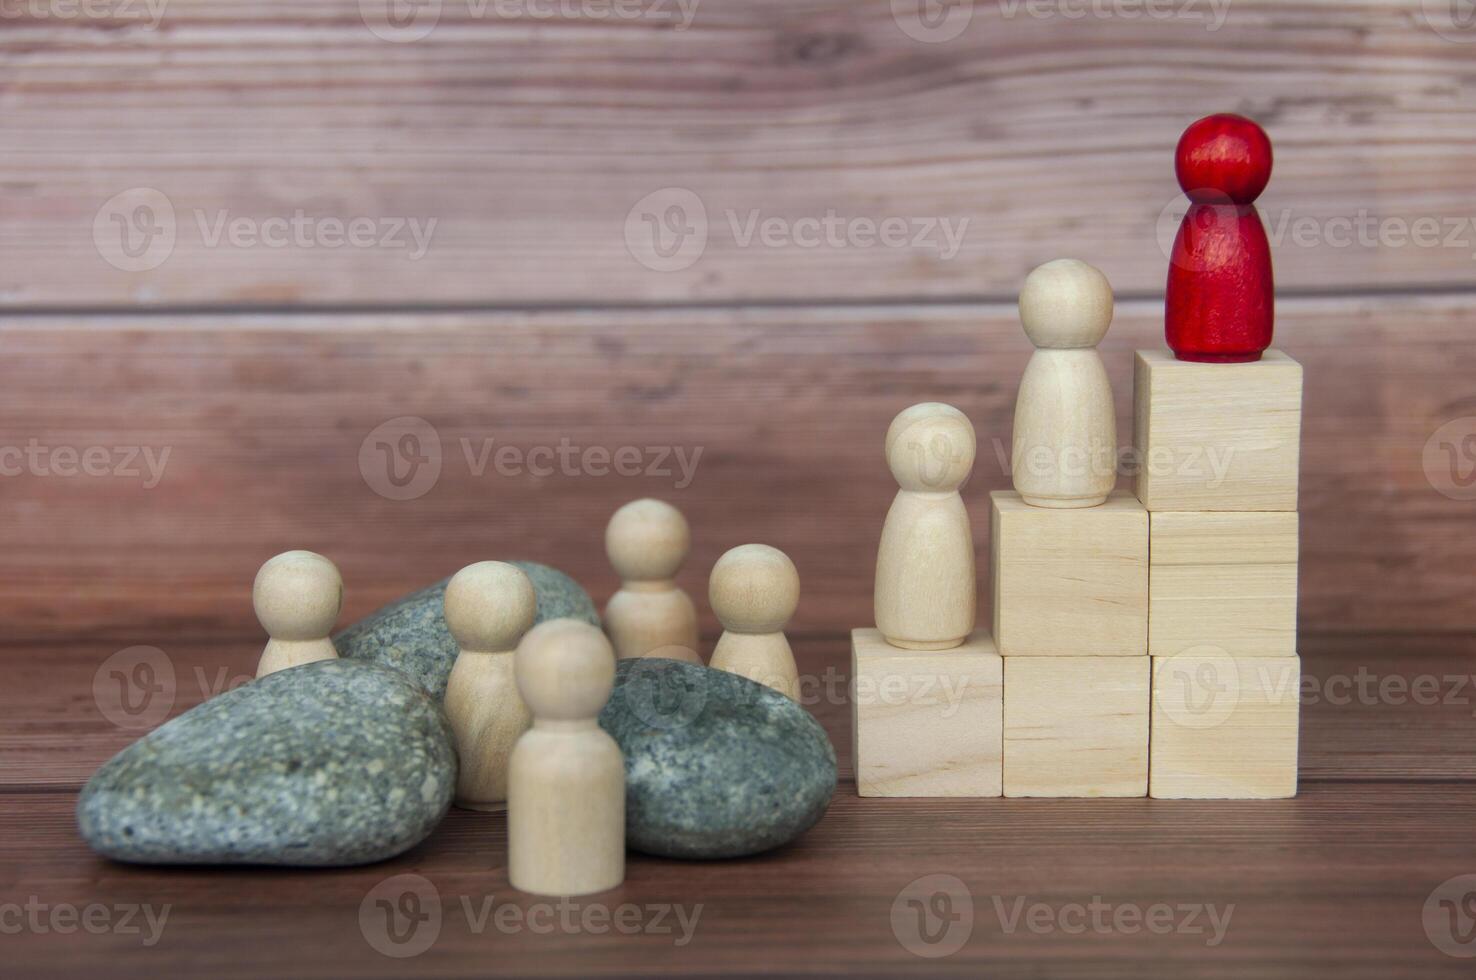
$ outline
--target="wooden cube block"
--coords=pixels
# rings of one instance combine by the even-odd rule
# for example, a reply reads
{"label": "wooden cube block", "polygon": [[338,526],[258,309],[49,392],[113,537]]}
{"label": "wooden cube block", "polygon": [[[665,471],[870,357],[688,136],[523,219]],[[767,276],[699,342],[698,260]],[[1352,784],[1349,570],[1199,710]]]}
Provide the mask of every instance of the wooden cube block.
{"label": "wooden cube block", "polygon": [[1102,506],[1078,509],[1039,508],[1025,504],[1016,492],[992,492],[991,549],[994,639],[1002,656],[1147,656],[1149,514],[1129,492],[1117,491]]}
{"label": "wooden cube block", "polygon": [[1143,797],[1147,791],[1149,739],[1149,658],[1053,657],[1049,658],[1005,658],[1004,763],[1004,795],[1008,797]]}
{"label": "wooden cube block", "polygon": [[1300,658],[1253,658],[1211,654],[1182,654],[1174,657],[1152,658],[1154,673],[1150,765],[1150,796],[1171,799],[1269,799],[1295,796],[1297,787]]}
{"label": "wooden cube block", "polygon": [[866,797],[1000,797],[1002,789],[1002,661],[986,631],[977,631],[961,646],[944,651],[914,651],[889,646],[877,629],[857,629],[852,632],[852,709],[854,760],[859,795]]}
{"label": "wooden cube block", "polygon": [[1135,364],[1135,458],[1137,495],[1149,511],[1295,511],[1297,500],[1302,391],[1302,365],[1274,348],[1258,362],[1239,364],[1180,362],[1168,351],[1138,351]]}
{"label": "wooden cube block", "polygon": [[1233,657],[1295,657],[1296,653],[1298,548],[1299,517],[1296,512],[1155,512],[1150,517],[1149,648],[1152,656],[1170,656],[1208,646]]}

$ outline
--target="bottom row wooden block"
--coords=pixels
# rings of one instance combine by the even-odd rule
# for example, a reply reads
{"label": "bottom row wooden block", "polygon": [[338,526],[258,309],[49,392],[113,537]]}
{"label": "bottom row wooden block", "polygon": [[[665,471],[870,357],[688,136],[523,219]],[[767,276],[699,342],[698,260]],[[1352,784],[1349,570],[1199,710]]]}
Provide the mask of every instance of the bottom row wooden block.
{"label": "bottom row wooden block", "polygon": [[1249,658],[1202,650],[1170,657],[1074,657],[1000,658],[987,632],[981,631],[953,651],[913,651],[890,647],[875,629],[853,631],[853,750],[858,790],[861,796],[930,797],[1038,797],[1278,798],[1296,795],[1300,660],[1294,657]]}

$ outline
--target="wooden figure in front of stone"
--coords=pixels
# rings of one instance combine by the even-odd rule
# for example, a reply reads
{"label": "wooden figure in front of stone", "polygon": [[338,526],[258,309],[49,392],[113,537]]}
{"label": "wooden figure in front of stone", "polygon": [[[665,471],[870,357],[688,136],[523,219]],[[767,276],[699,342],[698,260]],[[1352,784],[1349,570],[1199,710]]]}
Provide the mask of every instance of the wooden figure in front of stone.
{"label": "wooden figure in front of stone", "polygon": [[1108,330],[1113,314],[1113,295],[1107,279],[1095,268],[1076,259],[1058,259],[1039,266],[1027,277],[1018,300],[1023,329],[1037,349],[1028,364],[1019,389],[1013,424],[1012,471],[1013,485],[1026,503],[1036,507],[1071,508],[1092,507],[1104,503],[1115,484],[1117,457],[1115,413],[1108,376],[1096,346]]}
{"label": "wooden figure in front of stone", "polygon": [[605,541],[607,556],[623,583],[604,609],[604,624],[619,659],[651,656],[699,663],[697,612],[689,595],[676,585],[675,578],[690,550],[690,531],[686,519],[675,507],[662,501],[648,498],[629,502],[616,511],[606,528]]}
{"label": "wooden figure in front of stone", "polygon": [[557,618],[537,625],[524,636],[514,655],[517,688],[532,714],[532,727],[518,739],[510,759],[508,789],[508,844],[510,884],[521,891],[548,896],[573,896],[599,892],[618,886],[624,879],[625,841],[625,763],[618,745],[596,722],[613,688],[616,663],[612,646],[599,629],[581,621]]}
{"label": "wooden figure in front of stone", "polygon": [[329,635],[341,610],[344,584],[336,566],[324,556],[309,551],[295,550],[276,555],[261,566],[253,584],[253,604],[257,618],[270,637],[259,660],[256,677],[260,678],[279,670],[321,660],[337,659],[338,655]]}
{"label": "wooden figure in front of stone", "polygon": [[715,648],[709,666],[737,674],[766,685],[799,701],[799,680],[794,656],[783,631],[798,606],[800,580],[793,562],[782,551],[763,544],[747,544],[730,549],[715,564],[710,577],[709,592],[710,607],[725,629]]}
{"label": "wooden figure in front of stone", "polygon": [[455,804],[465,809],[498,811],[504,809],[507,797],[507,767],[514,743],[530,724],[531,716],[518,692],[513,669],[513,653],[520,639],[535,624],[536,594],[530,578],[515,565],[486,560],[463,568],[448,582],[444,599],[444,619],[460,650],[448,679],[444,707],[454,732],[459,763]]}
{"label": "wooden figure in front of stone", "polygon": [[975,431],[964,413],[949,404],[921,403],[904,410],[891,423],[885,441],[887,463],[900,486],[886,517],[877,558],[874,594],[874,612],[878,630],[892,647],[917,650],[941,650],[959,647],[975,628],[976,588],[974,550],[970,521],[958,489],[971,472],[976,450]]}

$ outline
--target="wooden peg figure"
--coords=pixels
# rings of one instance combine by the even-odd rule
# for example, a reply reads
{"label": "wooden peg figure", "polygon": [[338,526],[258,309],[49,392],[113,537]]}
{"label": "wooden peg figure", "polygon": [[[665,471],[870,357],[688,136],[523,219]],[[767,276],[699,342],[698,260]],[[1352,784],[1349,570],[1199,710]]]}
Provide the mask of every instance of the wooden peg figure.
{"label": "wooden peg figure", "polygon": [[800,583],[796,567],[784,552],[764,544],[746,544],[729,550],[716,562],[710,576],[709,597],[711,608],[725,629],[715,648],[709,665],[736,674],[766,685],[798,701],[800,692],[797,666],[783,630],[798,606]]}
{"label": "wooden peg figure", "polygon": [[339,657],[329,635],[342,608],[343,582],[337,567],[324,556],[309,551],[297,550],[276,555],[261,566],[253,584],[253,603],[256,616],[270,637],[258,663],[257,678],[294,666]]}
{"label": "wooden peg figure", "polygon": [[610,562],[622,580],[622,586],[609,601],[604,612],[604,623],[618,658],[656,657],[701,663],[697,650],[698,636],[697,613],[691,598],[674,581],[690,550],[690,529],[682,513],[666,502],[648,498],[629,502],[617,510],[606,527],[605,544]]}
{"label": "wooden peg figure", "polygon": [[1108,375],[1096,347],[1108,330],[1113,314],[1113,295],[1106,277],[1094,267],[1075,259],[1058,259],[1041,265],[1028,275],[1019,297],[1019,313],[1026,334],[1037,349],[1028,364],[1019,389],[1013,424],[1012,479],[1025,504],[1050,508],[1083,508],[1103,504],[1115,485],[1117,458],[1115,411]]}
{"label": "wooden peg figure", "polygon": [[1182,220],[1172,251],[1166,291],[1166,341],[1179,360],[1229,363],[1258,361],[1273,339],[1274,291],[1270,246],[1254,202],[1270,180],[1273,148],[1265,132],[1255,122],[1234,114],[1218,114],[1197,121],[1184,131],[1175,151],[1175,169],[1178,182],[1191,203]]}
{"label": "wooden peg figure", "polygon": [[938,650],[960,646],[974,629],[976,612],[976,583],[973,542],[969,517],[958,489],[972,470],[976,451],[976,433],[965,414],[951,405],[930,402],[915,405],[898,414],[887,431],[885,443],[887,463],[900,486],[887,514],[878,553],[874,593],[876,627],[890,645],[909,649]]}
{"label": "wooden peg figure", "polygon": [[484,561],[463,568],[448,582],[444,599],[444,618],[459,648],[447,685],[444,706],[455,735],[459,764],[455,802],[458,807],[476,810],[504,810],[507,797],[507,768],[513,745],[531,723],[531,716],[518,692],[513,669],[514,651],[520,639],[533,626],[536,614],[536,594],[531,580],[520,568],[503,562]]}
{"label": "wooden peg figure", "polygon": [[532,714],[532,727],[518,739],[510,759],[508,789],[508,844],[510,884],[521,891],[548,896],[575,896],[603,891],[619,885],[624,879],[625,841],[625,780],[623,755],[617,744],[596,722],[613,688],[616,661],[611,645],[599,629],[581,621],[556,618],[537,625],[524,636],[514,655],[517,688]]}

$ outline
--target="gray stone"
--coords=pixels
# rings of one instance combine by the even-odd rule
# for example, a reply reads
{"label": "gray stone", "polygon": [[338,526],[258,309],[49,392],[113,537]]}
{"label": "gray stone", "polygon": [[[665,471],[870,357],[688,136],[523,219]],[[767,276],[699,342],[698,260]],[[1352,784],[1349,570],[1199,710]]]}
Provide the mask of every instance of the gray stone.
{"label": "gray stone", "polygon": [[784,845],[817,823],[827,808],[837,782],[836,755],[826,733],[805,708],[780,693],[742,677],[695,664],[650,658],[619,662],[615,689],[600,717],[600,725],[614,737],[625,755],[627,786],[627,843],[632,849],[659,856],[683,858],[723,858],[753,854]]}
{"label": "gray stone", "polygon": [[301,866],[356,865],[389,858],[419,843],[433,830],[451,804],[457,768],[452,732],[441,709],[414,681],[393,670],[367,663],[330,659],[280,671],[217,696],[159,727],[103,765],[85,785],[76,810],[81,835],[96,852],[121,861],[157,864],[255,864]]}
{"label": "gray stone", "polygon": [[[377,662],[395,668],[415,678],[438,700],[443,698],[458,649],[443,619],[443,600],[448,578],[399,600],[353,624],[333,638],[339,657]],[[590,597],[573,579],[553,568],[532,562],[514,561],[533,581],[537,598],[537,622],[558,618],[575,618],[600,626],[600,618]]]}

